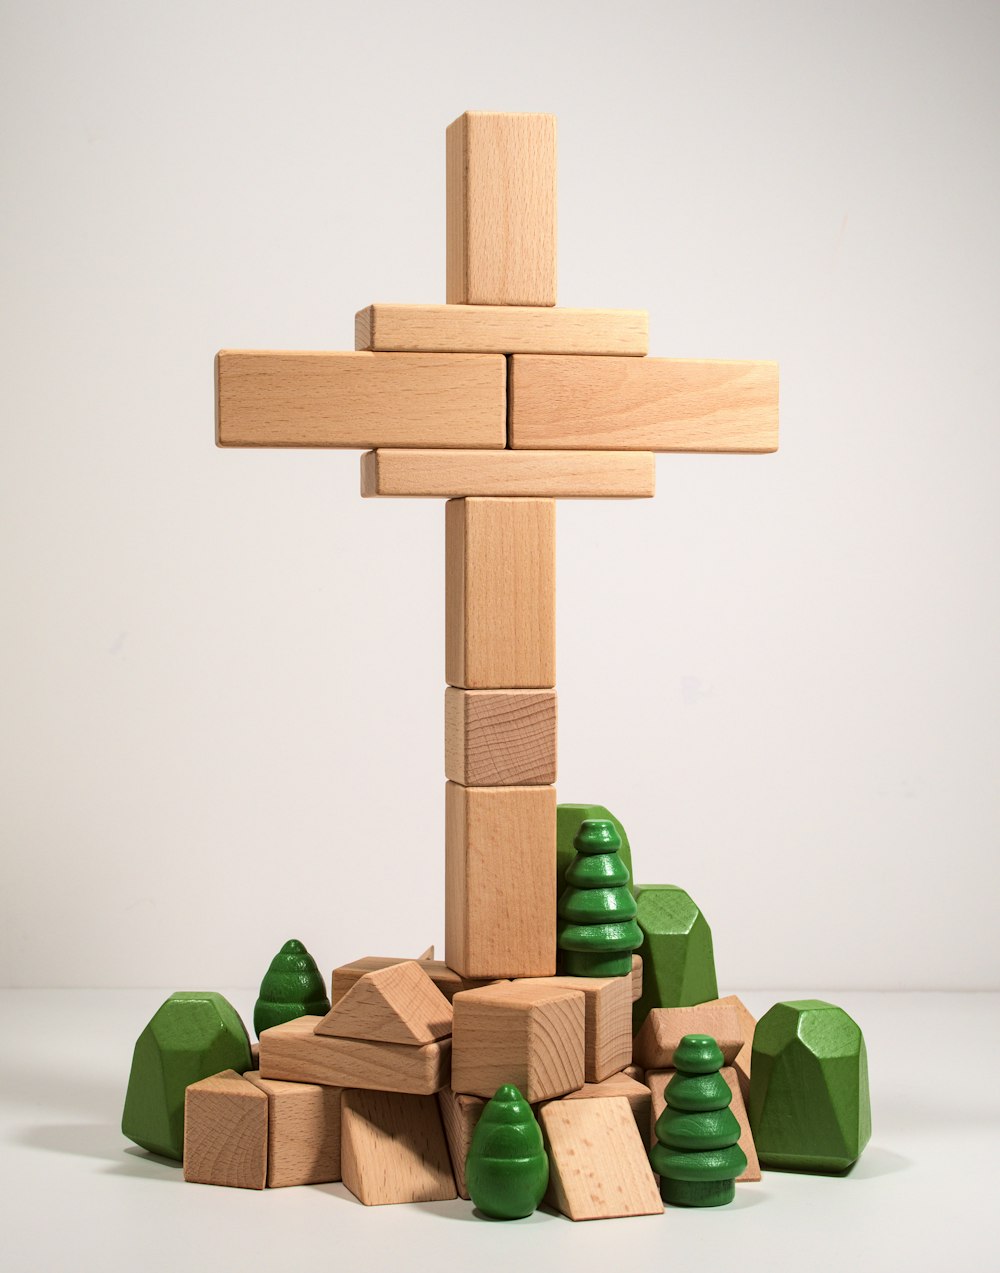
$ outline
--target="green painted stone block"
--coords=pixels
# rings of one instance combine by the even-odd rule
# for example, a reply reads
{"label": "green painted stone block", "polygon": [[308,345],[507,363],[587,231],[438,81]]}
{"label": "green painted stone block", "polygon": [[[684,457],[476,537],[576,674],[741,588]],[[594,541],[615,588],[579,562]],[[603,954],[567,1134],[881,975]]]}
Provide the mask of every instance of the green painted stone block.
{"label": "green painted stone block", "polygon": [[466,1163],[466,1183],[471,1200],[484,1215],[499,1219],[518,1219],[530,1215],[541,1202],[548,1184],[549,1164],[541,1131],[531,1109],[516,1086],[508,1084],[500,1087],[484,1108],[474,1131]]}
{"label": "green painted stone block", "polygon": [[214,992],[177,992],[158,1009],[136,1042],[122,1119],[122,1133],[143,1148],[169,1158],[182,1160],[185,1089],[191,1084],[230,1068],[242,1074],[252,1066],[248,1032],[234,1007],[222,996]]}
{"label": "green painted stone block", "polygon": [[871,1137],[871,1118],[866,1047],[861,1029],[843,1009],[822,1000],[779,1002],[759,1020],[754,1035],[748,1115],[760,1162],[764,1166],[795,1171],[827,1173],[844,1171],[857,1160]]}
{"label": "green painted stone block", "polygon": [[263,1030],[306,1015],[326,1016],[331,1007],[323,979],[313,958],[301,941],[293,939],[286,942],[272,961],[262,981],[254,1011],[254,1029],[258,1039]]}
{"label": "green painted stone block", "polygon": [[646,885],[637,889],[637,922],[643,935],[643,942],[638,952],[643,961],[643,992],[633,1006],[633,1033],[638,1032],[651,1008],[690,1006],[717,998],[718,992],[711,930],[698,906],[683,889],[672,885]]}
{"label": "green painted stone block", "polygon": [[584,821],[598,819],[612,821],[622,843],[618,852],[628,871],[630,892],[635,890],[632,883],[634,879],[631,850],[628,837],[622,824],[606,807],[594,804],[577,804],[566,803],[557,805],[557,898],[560,896],[566,883],[565,874],[575,859],[574,841]]}

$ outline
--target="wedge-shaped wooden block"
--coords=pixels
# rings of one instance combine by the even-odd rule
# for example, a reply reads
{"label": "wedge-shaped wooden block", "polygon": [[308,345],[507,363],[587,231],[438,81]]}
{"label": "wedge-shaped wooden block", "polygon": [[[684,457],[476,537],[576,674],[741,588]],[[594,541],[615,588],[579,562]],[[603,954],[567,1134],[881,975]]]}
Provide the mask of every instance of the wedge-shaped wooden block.
{"label": "wedge-shaped wooden block", "polygon": [[632,1060],[631,977],[594,978],[567,976],[557,976],[520,982],[515,985],[552,986],[581,991],[584,995],[585,1007],[585,1077],[588,1084],[596,1084],[623,1070]]}
{"label": "wedge-shaped wooden block", "polygon": [[555,505],[553,500],[468,498],[450,500],[446,505],[446,681],[459,688],[553,688],[555,683]]}
{"label": "wedge-shaped wooden block", "polygon": [[445,695],[445,769],[449,780],[465,786],[516,786],[551,785],[556,779],[557,701],[555,690],[468,690],[448,688]]}
{"label": "wedge-shaped wooden block", "polygon": [[189,1086],[185,1093],[183,1171],[185,1180],[198,1183],[263,1190],[266,1184],[268,1137],[268,1099],[257,1087],[235,1071],[227,1070]]}
{"label": "wedge-shaped wooden block", "polygon": [[449,1083],[451,1043],[446,1039],[420,1046],[326,1037],[314,1033],[321,1017],[305,1016],[264,1031],[260,1037],[260,1075],[265,1078],[349,1088],[360,1088],[417,1094],[432,1094]]}
{"label": "wedge-shaped wooden block", "polygon": [[647,1149],[650,1147],[651,1106],[651,1096],[649,1088],[642,1082],[624,1072],[612,1075],[600,1082],[588,1082],[581,1089],[562,1098],[563,1100],[592,1099],[623,1097],[628,1101],[640,1135]]}
{"label": "wedge-shaped wooden block", "polygon": [[356,313],[355,344],[358,350],[411,352],[538,353],[590,355],[644,356],[648,350],[648,314],[641,310],[615,310],[489,305],[406,305],[378,303]]}
{"label": "wedge-shaped wooden block", "polygon": [[446,785],[445,902],[445,953],[448,964],[466,977],[481,979],[550,976],[556,972],[555,843],[556,794],[552,787],[466,787],[450,782]]}
{"label": "wedge-shaped wooden block", "polygon": [[652,452],[601,451],[477,450],[378,449],[361,456],[361,493],[363,497],[400,497],[447,498],[467,496],[545,498],[651,498],[655,493],[655,458]]}
{"label": "wedge-shaped wooden block", "polygon": [[343,1093],[342,1116],[342,1172],[344,1185],[365,1205],[377,1205],[454,1199],[457,1195],[437,1101],[433,1096],[418,1096],[379,1091],[352,1090]]}
{"label": "wedge-shaped wooden block", "polygon": [[646,1148],[637,1128],[628,1100],[623,1097],[553,1101],[541,1109],[541,1122],[550,1158],[550,1182],[547,1200],[571,1220],[584,1220],[662,1214],[663,1206],[647,1156]]}
{"label": "wedge-shaped wooden block", "polygon": [[374,447],[504,447],[506,439],[506,360],[501,356],[335,352],[287,352],[223,350],[217,355],[217,441],[222,446],[369,448]]}
{"label": "wedge-shaped wooden block", "polygon": [[449,126],[446,133],[447,300],[449,304],[554,306],[556,301],[556,120],[554,115],[466,112]]}
{"label": "wedge-shaped wooden block", "polygon": [[319,1035],[379,1041],[419,1046],[450,1035],[452,1022],[452,1006],[415,959],[365,973],[315,1026],[315,1033]]}
{"label": "wedge-shaped wooden block", "polygon": [[[335,1005],[360,978],[370,972],[407,962],[403,957],[364,957],[332,970],[330,1004]],[[488,984],[491,979],[464,978],[452,969],[442,960],[429,958],[416,961],[449,1002],[461,990],[476,988],[481,985]]]}
{"label": "wedge-shaped wooden block", "polygon": [[[728,1084],[732,1093],[731,1109],[740,1125],[739,1145],[747,1158],[747,1167],[737,1179],[742,1182],[755,1182],[761,1180],[761,1171],[745,1105],[740,1088],[739,1076],[733,1066],[725,1066],[720,1072]],[[651,1097],[649,1133],[655,1138],[655,1124],[666,1104],[665,1089],[676,1071],[669,1069],[647,1072],[646,1081]]]}
{"label": "wedge-shaped wooden block", "polygon": [[448,1087],[438,1093],[439,1106],[447,1140],[457,1190],[460,1197],[468,1199],[465,1168],[473,1133],[486,1103],[484,1099],[474,1096],[455,1092]]}
{"label": "wedge-shaped wooden block", "polygon": [[674,1052],[685,1034],[708,1034],[714,1038],[722,1051],[725,1064],[730,1067],[743,1045],[743,1029],[735,1006],[717,1001],[677,1008],[655,1008],[650,1011],[645,1022],[634,1040],[633,1051],[634,1061],[648,1070],[672,1068]]}
{"label": "wedge-shaped wooden block", "polygon": [[743,1046],[732,1063],[738,1075],[744,1104],[748,1104],[751,1068],[752,1049],[756,1020],[737,995],[729,995],[718,1000],[719,1004],[732,1005],[736,1010],[741,1023],[744,1041]]}
{"label": "wedge-shaped wooden block", "polygon": [[772,453],[778,447],[778,368],[775,362],[575,357],[516,355],[510,360],[509,405],[510,445],[516,448],[557,449]]}
{"label": "wedge-shaped wooden block", "polygon": [[272,1188],[334,1182],[341,1179],[341,1088],[312,1084],[264,1079],[256,1072],[248,1072],[245,1077],[266,1095],[268,1103],[267,1187]]}
{"label": "wedge-shaped wooden block", "polygon": [[585,1027],[585,1002],[581,991],[523,981],[491,986],[458,994],[453,1001],[454,1017],[452,1087],[457,1092],[491,1098],[502,1084],[513,1083],[530,1104],[580,1089],[585,1081],[584,1047]]}

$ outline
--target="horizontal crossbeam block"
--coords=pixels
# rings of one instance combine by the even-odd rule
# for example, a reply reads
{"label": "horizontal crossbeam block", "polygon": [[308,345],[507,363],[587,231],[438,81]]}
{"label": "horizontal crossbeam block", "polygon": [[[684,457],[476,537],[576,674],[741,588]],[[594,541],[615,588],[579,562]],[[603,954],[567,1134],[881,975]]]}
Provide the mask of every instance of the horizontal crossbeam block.
{"label": "horizontal crossbeam block", "polygon": [[644,356],[648,350],[648,316],[645,310],[578,309],[536,306],[462,305],[408,305],[379,303],[358,311],[355,322],[355,345],[358,350],[412,352],[537,353],[592,355]]}
{"label": "horizontal crossbeam block", "polygon": [[778,366],[773,362],[702,360],[567,357],[543,355],[514,355],[510,361],[509,402],[510,445],[516,448],[542,449],[629,450],[756,453],[776,451],[778,444]]}
{"label": "horizontal crossbeam block", "polygon": [[217,355],[217,439],[220,446],[367,448],[374,447],[425,447],[502,448],[506,443],[506,360],[498,354],[420,354],[355,352],[287,352],[223,350]]}

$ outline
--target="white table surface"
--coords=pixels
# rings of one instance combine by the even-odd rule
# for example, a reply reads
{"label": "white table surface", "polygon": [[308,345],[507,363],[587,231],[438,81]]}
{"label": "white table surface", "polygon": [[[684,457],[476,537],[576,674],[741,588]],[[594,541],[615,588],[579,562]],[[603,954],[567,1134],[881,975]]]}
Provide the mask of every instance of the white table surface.
{"label": "white table surface", "polygon": [[[715,1210],[668,1209],[664,1216],[576,1224],[549,1212],[509,1224],[481,1220],[465,1202],[364,1208],[340,1184],[259,1192],[184,1184],[180,1169],[133,1146],[120,1133],[121,1110],[134,1040],[168,991],[1,991],[0,1105],[2,1236],[0,1263],[7,1272],[154,1270],[186,1271],[407,1270],[570,1270],[748,1273],[794,1269],[802,1273],[951,1269],[957,1257],[976,1259],[979,1273],[1000,1268],[1000,994],[746,992],[741,996],[756,1015],[781,998],[819,997],[838,1003],[857,1019],[867,1038],[872,1089],[874,1138],[853,1172],[839,1179],[766,1171],[762,1183],[738,1185],[735,1204]],[[223,991],[248,1021],[255,991]]]}

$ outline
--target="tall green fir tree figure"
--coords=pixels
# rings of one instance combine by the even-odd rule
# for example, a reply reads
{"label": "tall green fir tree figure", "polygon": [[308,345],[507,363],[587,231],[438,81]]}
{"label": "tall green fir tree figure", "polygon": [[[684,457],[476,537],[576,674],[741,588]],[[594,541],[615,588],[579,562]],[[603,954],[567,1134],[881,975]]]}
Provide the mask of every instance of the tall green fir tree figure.
{"label": "tall green fir tree figure", "polygon": [[649,1154],[652,1170],[659,1175],[661,1196],[665,1202],[679,1206],[702,1207],[725,1205],[735,1198],[735,1180],[747,1167],[747,1159],[739,1145],[740,1125],[729,1107],[733,1094],[720,1072],[724,1055],[711,1035],[685,1035],[673,1056],[676,1073],[665,1089],[666,1106],[655,1125],[656,1142]]}
{"label": "tall green fir tree figure", "polygon": [[583,822],[573,844],[577,855],[565,872],[566,887],[559,901],[558,947],[563,953],[563,970],[567,975],[595,977],[625,976],[631,973],[632,952],[641,946],[643,938],[635,919],[637,906],[629,887],[629,872],[620,855],[621,840],[613,823],[605,819],[590,819]]}
{"label": "tall green fir tree figure", "polygon": [[259,1038],[263,1030],[306,1015],[326,1015],[331,1007],[322,978],[315,961],[302,942],[293,939],[286,942],[271,962],[261,984],[254,1012],[254,1029]]}

